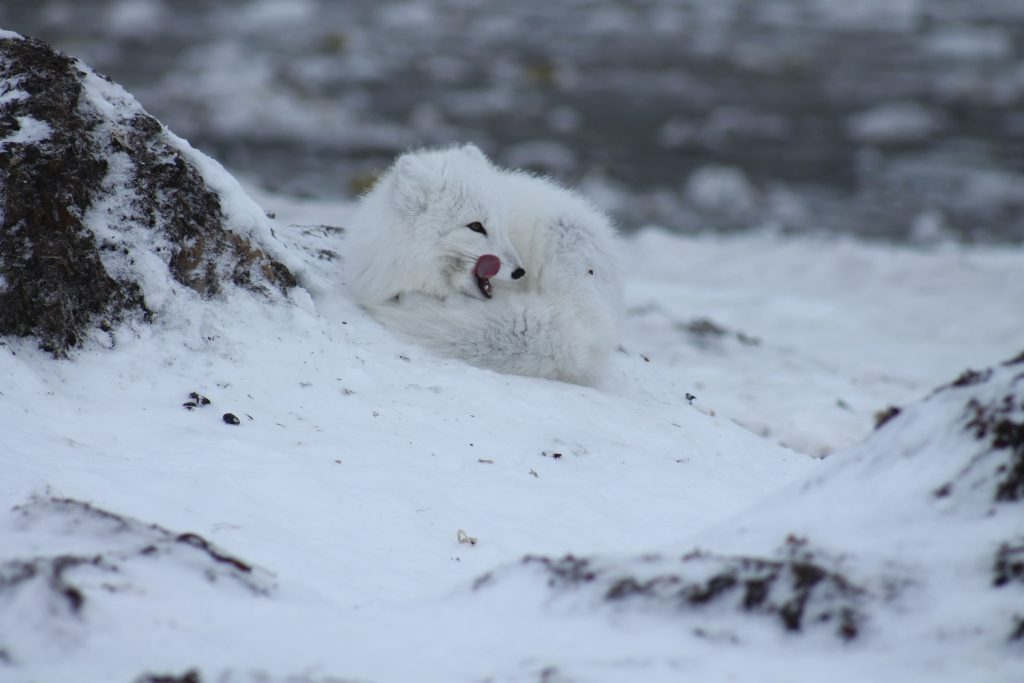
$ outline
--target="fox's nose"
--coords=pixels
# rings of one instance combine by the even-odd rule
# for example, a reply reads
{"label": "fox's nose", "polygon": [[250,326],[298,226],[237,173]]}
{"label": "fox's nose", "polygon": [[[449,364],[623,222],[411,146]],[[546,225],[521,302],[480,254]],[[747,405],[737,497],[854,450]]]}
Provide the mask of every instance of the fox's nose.
{"label": "fox's nose", "polygon": [[524,269],[521,267],[517,267],[511,274],[511,279],[517,280],[521,278],[526,274]]}

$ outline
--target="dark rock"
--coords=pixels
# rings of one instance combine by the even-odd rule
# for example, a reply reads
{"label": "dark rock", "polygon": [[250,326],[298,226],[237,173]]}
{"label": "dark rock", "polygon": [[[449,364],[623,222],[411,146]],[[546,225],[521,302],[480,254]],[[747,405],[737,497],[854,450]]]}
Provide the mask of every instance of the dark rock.
{"label": "dark rock", "polygon": [[875,430],[879,429],[901,413],[901,408],[894,406],[888,406],[888,407],[875,413]]}
{"label": "dark rock", "polygon": [[[128,317],[149,321],[155,313],[147,307],[143,286],[130,269],[110,267],[117,260],[134,265],[138,243],[127,236],[142,233],[155,251],[176,281],[206,297],[217,295],[228,282],[257,292],[284,291],[296,284],[291,272],[231,225],[217,193],[196,163],[196,155],[118,87],[75,60],[32,38],[0,38],[0,94],[7,95],[0,112],[0,335],[35,336],[41,347],[59,357],[81,344],[91,327],[108,330]],[[93,223],[99,214],[103,219],[103,232]]]}
{"label": "dark rock", "polygon": [[240,420],[237,416],[232,413],[225,413],[222,417],[223,421],[227,424],[232,425],[240,425]]}

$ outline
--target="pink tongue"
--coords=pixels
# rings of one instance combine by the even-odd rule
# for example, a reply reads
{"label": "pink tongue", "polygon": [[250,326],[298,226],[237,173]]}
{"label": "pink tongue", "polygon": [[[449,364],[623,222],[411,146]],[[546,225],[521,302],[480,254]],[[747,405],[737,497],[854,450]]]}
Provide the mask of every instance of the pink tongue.
{"label": "pink tongue", "polygon": [[501,265],[499,257],[487,254],[479,257],[474,269],[474,274],[478,277],[484,279],[491,278],[499,272]]}

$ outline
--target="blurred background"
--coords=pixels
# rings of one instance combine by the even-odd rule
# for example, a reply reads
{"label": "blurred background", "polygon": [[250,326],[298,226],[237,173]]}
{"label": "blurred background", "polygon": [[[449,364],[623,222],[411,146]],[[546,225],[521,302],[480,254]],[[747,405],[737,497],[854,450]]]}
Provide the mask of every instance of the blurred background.
{"label": "blurred background", "polygon": [[48,41],[126,86],[152,114],[247,181],[273,191],[311,198],[353,198],[399,151],[421,145],[473,140],[500,163],[545,172],[578,186],[616,217],[626,232],[653,223],[681,232],[759,228],[787,232],[836,232],[900,242],[1024,242],[1024,0],[519,0],[505,3],[459,0],[2,0],[0,26]]}

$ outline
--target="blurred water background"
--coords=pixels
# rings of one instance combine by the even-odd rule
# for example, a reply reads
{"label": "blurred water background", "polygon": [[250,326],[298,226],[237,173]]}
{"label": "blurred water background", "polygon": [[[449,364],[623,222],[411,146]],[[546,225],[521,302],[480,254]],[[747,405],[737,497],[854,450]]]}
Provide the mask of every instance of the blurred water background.
{"label": "blurred water background", "polygon": [[353,197],[396,153],[413,146],[472,140],[502,164],[531,168],[581,186],[628,230],[653,223],[684,232],[765,228],[788,232],[837,232],[896,241],[1024,242],[1024,0],[480,0],[2,0],[0,27],[44,39],[125,85],[153,115],[242,177],[269,189],[312,198]]}

